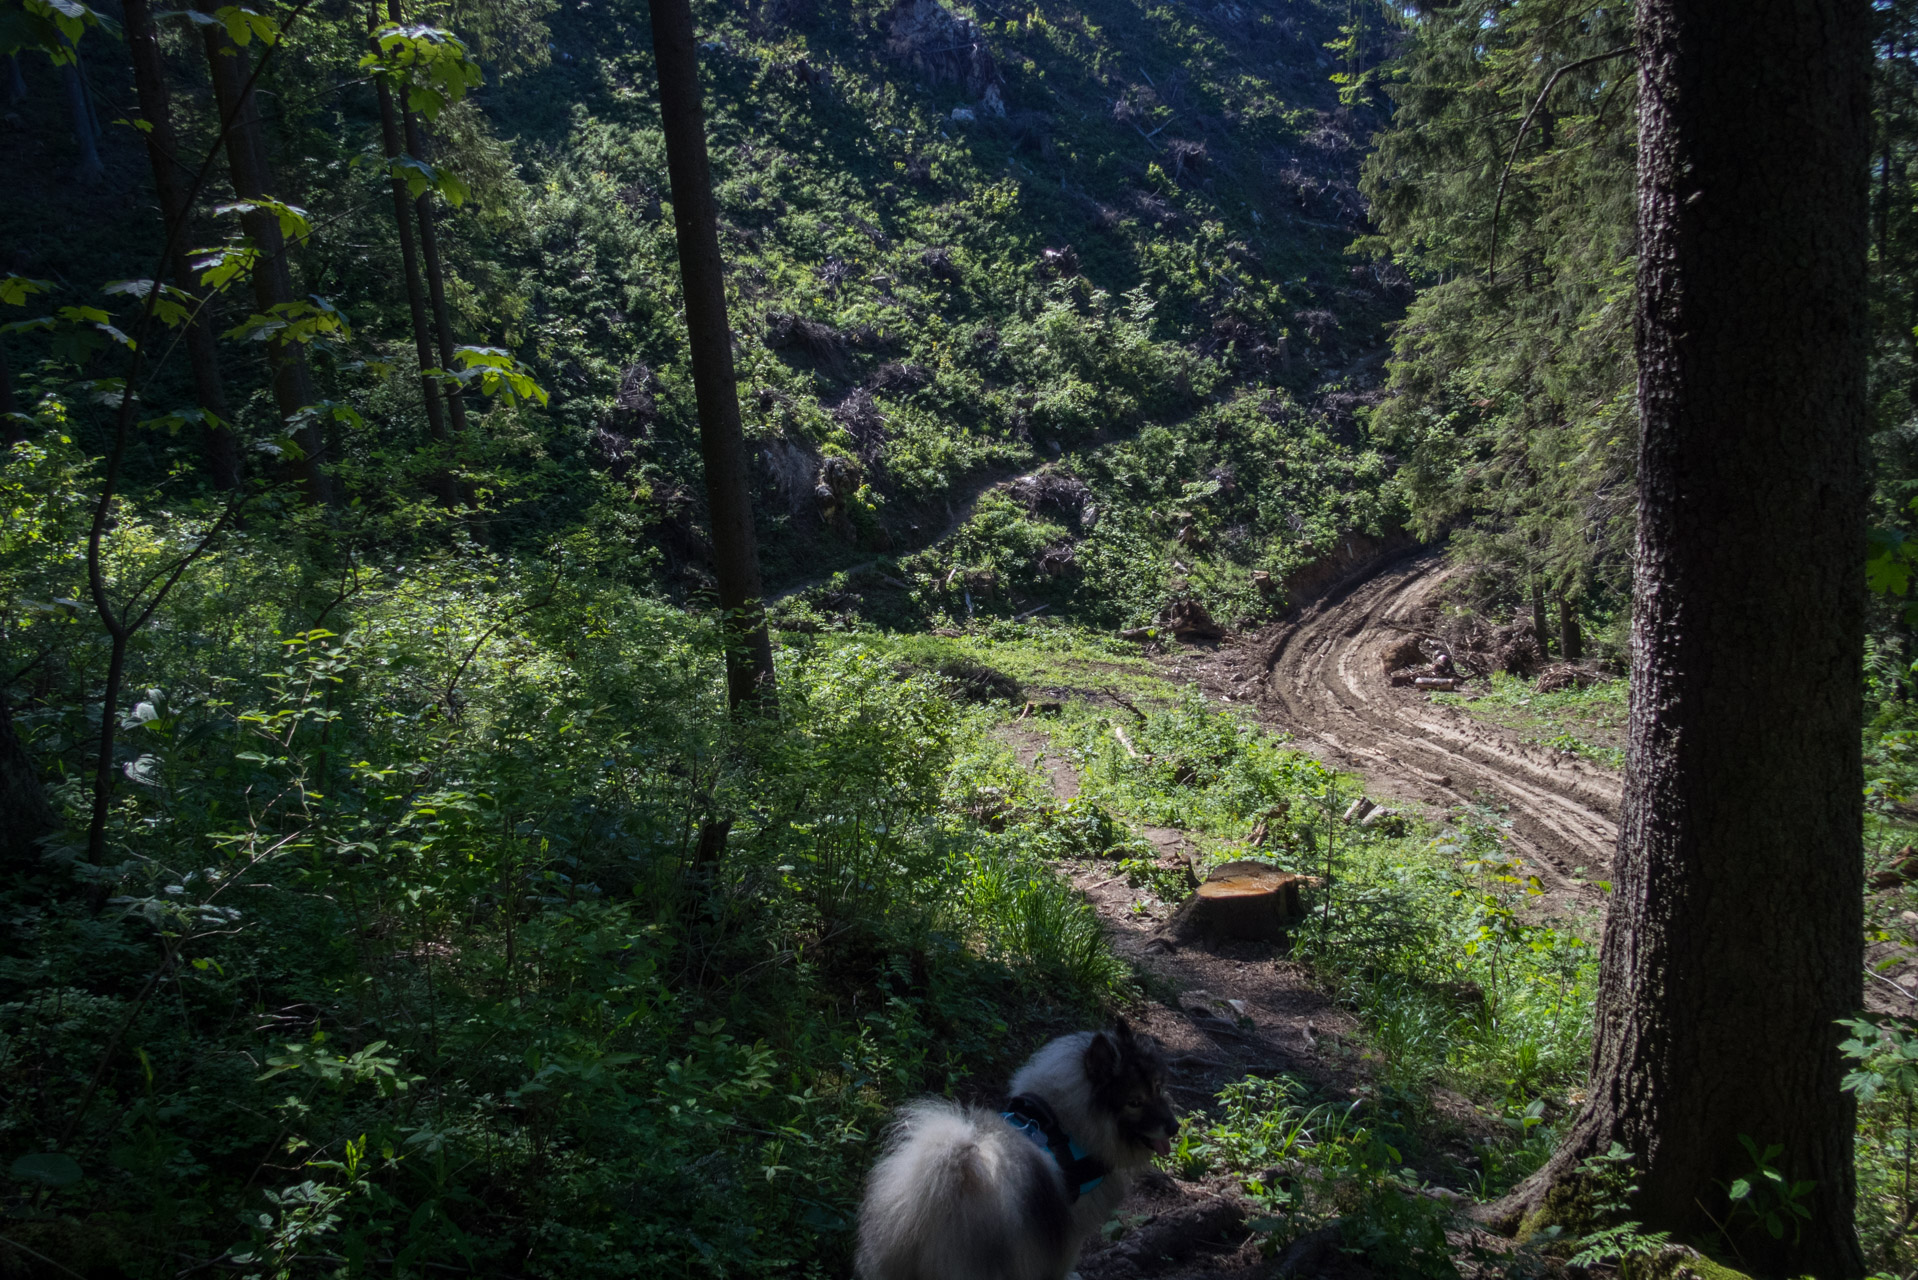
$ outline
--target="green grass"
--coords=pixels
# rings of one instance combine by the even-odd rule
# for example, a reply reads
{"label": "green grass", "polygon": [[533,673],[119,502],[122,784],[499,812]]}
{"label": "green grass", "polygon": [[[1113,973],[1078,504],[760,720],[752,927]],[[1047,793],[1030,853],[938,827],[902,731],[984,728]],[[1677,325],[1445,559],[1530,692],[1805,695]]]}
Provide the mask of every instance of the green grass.
{"label": "green grass", "polygon": [[[1543,1161],[1587,1063],[1596,966],[1595,921],[1539,918],[1536,887],[1519,874],[1502,821],[1489,812],[1461,811],[1447,824],[1409,827],[1399,835],[1347,827],[1337,820],[1358,785],[1299,753],[1237,709],[1163,682],[1158,695],[1132,698],[1141,713],[1084,695],[1068,696],[1059,716],[1022,720],[1021,729],[1046,735],[1047,751],[1070,763],[1081,782],[1078,797],[1060,805],[1042,776],[1021,766],[1011,748],[981,735],[961,762],[959,793],[1055,831],[1077,822],[1077,837],[1052,836],[1049,857],[1113,857],[1122,869],[1137,863],[1136,885],[1172,902],[1184,894],[1132,854],[1125,836],[1147,825],[1180,828],[1210,861],[1254,855],[1302,872],[1333,877],[1330,901],[1320,897],[1310,923],[1295,935],[1297,954],[1364,1026],[1374,1112],[1366,1127],[1448,1185],[1494,1195]],[[1475,1167],[1448,1167],[1437,1153],[1453,1144],[1432,1096],[1436,1088],[1455,1090],[1502,1119],[1505,1138],[1479,1142]],[[954,652],[999,669],[1028,671],[1052,650],[1025,636],[1003,641],[971,637],[920,651],[923,662]],[[1280,809],[1261,848],[1246,844],[1254,822]],[[1004,723],[1009,703],[972,712],[976,724]],[[1257,1174],[1213,1152],[1216,1167]],[[1150,670],[1134,670],[1133,680],[1151,681]],[[1221,1104],[1244,1111],[1245,1097]]]}
{"label": "green grass", "polygon": [[1023,623],[1001,620],[983,621],[955,635],[858,631],[858,643],[876,646],[916,669],[935,670],[954,662],[977,662],[1014,680],[1026,699],[1045,701],[1084,700],[1113,694],[1158,706],[1173,695],[1152,661],[1140,654],[1139,645],[1114,638],[1109,632],[1036,619]]}
{"label": "green grass", "polygon": [[1580,688],[1575,686],[1549,692],[1538,692],[1532,681],[1494,671],[1489,679],[1490,688],[1476,694],[1434,694],[1433,702],[1458,707],[1475,717],[1516,731],[1523,741],[1576,755],[1608,768],[1622,769],[1624,762],[1624,738],[1628,712],[1628,684],[1622,680],[1610,680]]}

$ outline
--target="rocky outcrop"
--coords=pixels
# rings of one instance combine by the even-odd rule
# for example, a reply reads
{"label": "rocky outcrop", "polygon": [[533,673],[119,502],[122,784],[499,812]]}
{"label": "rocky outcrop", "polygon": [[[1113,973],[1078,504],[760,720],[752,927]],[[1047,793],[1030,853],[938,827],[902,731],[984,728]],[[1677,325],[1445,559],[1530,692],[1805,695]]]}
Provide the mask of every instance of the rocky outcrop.
{"label": "rocky outcrop", "polygon": [[886,55],[915,71],[933,85],[956,83],[978,102],[983,114],[1004,116],[1003,80],[976,21],[957,15],[934,0],[899,0],[886,19]]}

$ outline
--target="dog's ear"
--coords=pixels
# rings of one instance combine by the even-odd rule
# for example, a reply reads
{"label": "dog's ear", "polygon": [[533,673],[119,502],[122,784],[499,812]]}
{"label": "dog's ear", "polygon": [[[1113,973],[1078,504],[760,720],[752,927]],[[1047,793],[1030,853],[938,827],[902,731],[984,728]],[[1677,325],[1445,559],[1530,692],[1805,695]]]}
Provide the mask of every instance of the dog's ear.
{"label": "dog's ear", "polygon": [[1102,1032],[1094,1034],[1084,1053],[1084,1066],[1088,1077],[1095,1086],[1102,1086],[1117,1077],[1120,1064],[1120,1051],[1111,1038]]}
{"label": "dog's ear", "polygon": [[1131,1050],[1135,1043],[1135,1035],[1126,1018],[1121,1015],[1116,1018],[1115,1025],[1115,1034],[1121,1051]]}

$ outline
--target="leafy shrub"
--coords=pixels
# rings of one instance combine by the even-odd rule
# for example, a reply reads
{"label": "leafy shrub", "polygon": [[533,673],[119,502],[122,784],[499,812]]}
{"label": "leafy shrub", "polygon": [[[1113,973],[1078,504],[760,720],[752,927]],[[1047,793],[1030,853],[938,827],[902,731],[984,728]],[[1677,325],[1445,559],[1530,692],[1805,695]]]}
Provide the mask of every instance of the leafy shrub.
{"label": "leafy shrub", "polygon": [[[690,1275],[784,1272],[843,1260],[860,1176],[889,1105],[1004,1062],[1007,997],[1093,1003],[1126,989],[1092,915],[1039,860],[1051,840],[1097,840],[1111,821],[1086,812],[987,833],[955,803],[958,755],[977,728],[930,677],[903,677],[889,655],[850,643],[787,650],[776,715],[738,722],[725,713],[713,626],[596,575],[589,555],[538,574],[474,548],[315,575],[267,526],[196,565],[132,660],[133,706],[119,708],[127,772],[109,811],[107,861],[91,863],[71,844],[6,890],[15,941],[0,958],[0,1059],[17,1085],[0,1104],[0,1148],[39,1198],[9,1236],[51,1257],[98,1256],[132,1275],[183,1257],[276,1272],[336,1257],[384,1267],[461,1266],[583,1276],[659,1264]],[[85,698],[103,654],[58,607],[0,633],[9,664],[38,651],[52,665],[44,696],[16,718],[31,749],[75,779],[55,794],[78,810],[90,736]],[[48,451],[20,456],[0,570],[35,599],[77,596],[77,567],[58,539],[79,472]],[[131,571],[169,544],[170,526],[127,507],[113,536]],[[105,1216],[124,1227],[108,1237],[80,1225]],[[79,641],[48,649],[61,626]]]}
{"label": "leafy shrub", "polygon": [[1292,1080],[1250,1077],[1221,1091],[1219,1116],[1205,1127],[1190,1126],[1174,1155],[1191,1172],[1213,1169],[1237,1173],[1248,1198],[1263,1214],[1250,1224],[1278,1247],[1329,1222],[1337,1222],[1343,1245],[1384,1274],[1409,1277],[1449,1277],[1457,1274],[1445,1236],[1447,1214],[1442,1204],[1418,1194],[1419,1180],[1402,1166],[1398,1152],[1358,1118],[1360,1103],[1306,1105],[1304,1089]]}

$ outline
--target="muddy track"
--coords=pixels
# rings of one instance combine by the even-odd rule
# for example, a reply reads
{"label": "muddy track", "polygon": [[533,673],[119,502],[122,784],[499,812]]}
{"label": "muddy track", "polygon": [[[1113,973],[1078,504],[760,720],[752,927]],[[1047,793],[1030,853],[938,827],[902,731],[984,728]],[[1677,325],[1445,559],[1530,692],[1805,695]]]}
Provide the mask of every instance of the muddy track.
{"label": "muddy track", "polygon": [[1424,694],[1391,687],[1383,675],[1382,651],[1409,633],[1416,633],[1449,574],[1438,552],[1403,556],[1316,604],[1295,622],[1239,639],[1207,666],[1236,686],[1236,697],[1254,697],[1266,715],[1330,762],[1363,771],[1373,791],[1448,808],[1468,801],[1505,808],[1520,856],[1555,890],[1576,892],[1574,871],[1599,877],[1611,864],[1621,792],[1618,776],[1569,755],[1518,741],[1514,735],[1478,722],[1454,708],[1433,705]]}

